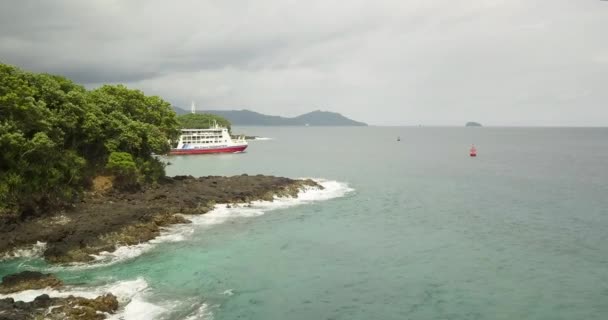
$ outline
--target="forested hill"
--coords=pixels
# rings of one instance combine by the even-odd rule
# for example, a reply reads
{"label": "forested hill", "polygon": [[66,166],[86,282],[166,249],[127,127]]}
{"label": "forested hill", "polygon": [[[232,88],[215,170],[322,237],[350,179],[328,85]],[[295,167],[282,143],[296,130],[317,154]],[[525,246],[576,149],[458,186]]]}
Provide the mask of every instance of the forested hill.
{"label": "forested hill", "polygon": [[174,140],[179,135],[179,125],[170,104],[157,96],[146,96],[142,91],[129,89],[121,85],[105,85],[93,90],[88,90],[66,78],[56,75],[31,73],[9,65],[0,64],[0,151],[0,222],[19,219],[49,211],[55,207],[67,206],[76,201],[96,176],[105,175],[114,176],[114,186],[137,189],[141,184],[157,181],[165,175],[164,164],[152,154],[166,154],[170,149],[169,140]]}
{"label": "forested hill", "polygon": [[203,129],[210,128],[214,123],[222,127],[228,128],[229,132],[231,129],[231,123],[226,119],[222,117],[213,114],[203,113],[198,113],[194,114],[188,113],[186,114],[182,114],[177,116],[178,121],[181,127],[181,128],[196,129]]}
{"label": "forested hill", "polygon": [[[365,123],[352,120],[338,113],[318,110],[295,117],[291,118],[278,116],[267,115],[248,110],[208,110],[203,112],[220,116],[226,119],[236,126],[322,126],[368,126]],[[188,113],[184,109],[174,108],[177,114]]]}

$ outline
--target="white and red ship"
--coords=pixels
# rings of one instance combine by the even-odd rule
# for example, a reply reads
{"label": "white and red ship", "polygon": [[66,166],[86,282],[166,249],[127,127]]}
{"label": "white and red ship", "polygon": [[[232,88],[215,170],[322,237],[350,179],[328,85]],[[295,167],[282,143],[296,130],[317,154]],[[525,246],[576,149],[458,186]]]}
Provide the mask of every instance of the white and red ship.
{"label": "white and red ship", "polygon": [[176,148],[172,148],[169,154],[174,155],[204,154],[219,153],[230,153],[243,152],[248,146],[248,144],[244,137],[240,137],[233,139],[230,135],[227,128],[221,127],[214,123],[212,127],[207,129],[181,129],[182,133],[178,142]]}
{"label": "white and red ship", "polygon": [[[242,152],[247,148],[248,144],[244,137],[232,138],[227,128],[221,127],[214,121],[210,128],[206,129],[182,129],[181,134],[176,147],[171,149],[169,153],[171,155],[209,154],[216,153],[231,153]],[[195,113],[195,106],[193,101],[190,112]]]}

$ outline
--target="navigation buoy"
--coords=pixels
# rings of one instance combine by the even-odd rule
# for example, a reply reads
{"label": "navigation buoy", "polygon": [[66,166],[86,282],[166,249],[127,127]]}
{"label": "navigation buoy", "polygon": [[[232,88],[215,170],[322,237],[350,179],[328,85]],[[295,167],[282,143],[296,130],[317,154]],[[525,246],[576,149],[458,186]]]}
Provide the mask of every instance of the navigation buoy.
{"label": "navigation buoy", "polygon": [[473,145],[470,150],[470,157],[476,157],[477,155],[477,150],[474,145]]}

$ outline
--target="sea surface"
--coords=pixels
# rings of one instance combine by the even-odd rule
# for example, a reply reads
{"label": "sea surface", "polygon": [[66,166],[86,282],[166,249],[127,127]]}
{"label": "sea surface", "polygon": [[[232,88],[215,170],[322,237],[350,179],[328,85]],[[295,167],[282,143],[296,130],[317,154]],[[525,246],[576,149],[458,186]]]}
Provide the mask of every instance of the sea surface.
{"label": "sea surface", "polygon": [[[265,319],[322,320],[417,319],[608,319],[608,128],[462,128],[380,127],[330,128],[245,127],[232,130],[270,139],[251,141],[246,153],[238,154],[170,157],[169,175],[214,175],[267,174],[318,179],[327,189],[306,192],[298,199],[255,204],[252,208],[219,208],[207,215],[196,217],[192,225],[173,227],[152,243],[122,248],[116,253],[100,255],[94,264],[58,267],[48,266],[36,257],[36,248],[21,253],[22,257],[0,262],[0,275],[29,269],[56,273],[72,286],[65,292],[47,291],[53,295],[72,293],[93,296],[110,290],[127,306],[112,319]],[[479,156],[471,159],[467,154],[472,143],[477,147]],[[19,293],[18,298],[32,299],[39,291]]]}

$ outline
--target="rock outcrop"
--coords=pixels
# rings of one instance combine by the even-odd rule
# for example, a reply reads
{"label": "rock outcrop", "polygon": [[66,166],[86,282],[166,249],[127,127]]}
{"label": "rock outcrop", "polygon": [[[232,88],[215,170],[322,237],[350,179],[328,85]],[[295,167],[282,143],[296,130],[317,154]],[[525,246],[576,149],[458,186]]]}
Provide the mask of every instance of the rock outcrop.
{"label": "rock outcrop", "polygon": [[[92,320],[105,319],[107,315],[116,312],[119,306],[118,301],[114,295],[109,293],[93,299],[71,296],[64,298],[52,298],[45,294],[39,296],[30,302],[16,301],[12,298],[0,299],[0,320],[12,320],[47,319],[51,320],[68,319]],[[10,294],[19,291],[49,288],[60,289],[63,285],[62,281],[51,274],[44,274],[39,272],[27,271],[3,277],[0,286],[0,294]]]}
{"label": "rock outcrop", "polygon": [[11,298],[0,299],[0,320],[36,320],[40,319],[57,320],[97,320],[106,319],[109,314],[115,313],[119,306],[117,299],[114,295],[108,294],[92,299],[70,296],[66,298],[52,298],[45,294],[36,297],[32,302],[15,301]]}
{"label": "rock outcrop", "polygon": [[63,286],[63,282],[51,274],[44,274],[39,272],[25,271],[20,273],[6,276],[2,278],[2,282],[0,285],[0,294],[8,294],[20,291],[26,290],[41,289],[50,287],[51,288],[57,288]]}
{"label": "rock outcrop", "polygon": [[109,190],[92,192],[80,203],[70,210],[30,220],[12,224],[0,224],[0,255],[32,245],[39,241],[47,243],[43,256],[47,261],[55,263],[84,262],[92,260],[91,255],[106,251],[114,251],[119,245],[132,245],[148,241],[160,235],[162,228],[173,224],[190,222],[182,215],[187,214],[203,214],[213,209],[215,204],[224,203],[228,204],[247,203],[257,200],[271,201],[276,197],[295,197],[301,189],[314,187],[323,188],[312,180],[295,180],[287,178],[259,175],[241,175],[230,177],[213,176],[197,178],[186,176],[167,178],[161,183],[136,192],[124,192]]}

